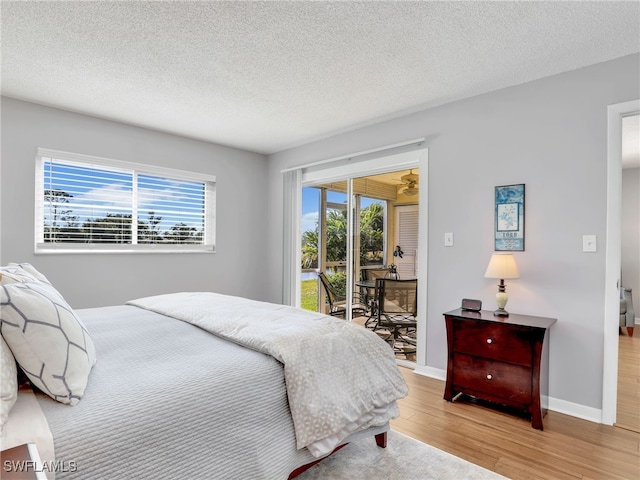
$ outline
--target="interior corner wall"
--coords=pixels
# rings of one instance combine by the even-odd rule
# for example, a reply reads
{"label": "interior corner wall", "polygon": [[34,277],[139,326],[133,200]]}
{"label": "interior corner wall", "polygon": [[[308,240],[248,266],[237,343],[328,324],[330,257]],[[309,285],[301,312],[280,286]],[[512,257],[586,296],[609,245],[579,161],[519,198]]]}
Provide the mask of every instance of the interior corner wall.
{"label": "interior corner wall", "polygon": [[[144,296],[181,291],[213,291],[263,300],[266,294],[263,280],[266,276],[265,252],[258,239],[259,233],[267,230],[266,183],[266,156],[258,154],[159,132],[3,97],[1,107],[1,146],[0,195],[1,201],[0,254],[3,264],[14,262],[28,262],[44,273],[74,309],[79,308],[121,304],[127,300]],[[34,203],[35,155],[39,147],[216,175],[216,253],[135,254],[34,254]]]}
{"label": "interior corner wall", "polygon": [[633,305],[636,318],[636,323],[640,323],[640,168],[630,168],[622,170],[622,197],[621,234],[622,238],[621,265],[621,285],[632,290]]}
{"label": "interior corner wall", "polygon": [[[494,187],[502,185],[525,183],[525,252],[514,252],[522,278],[507,282],[510,312],[558,318],[550,334],[550,396],[564,404],[583,406],[589,413],[602,410],[603,380],[606,209],[607,199],[607,106],[640,98],[639,57],[637,54],[421,111],[297,147],[269,156],[269,249],[270,301],[281,299],[282,247],[282,169],[425,136],[429,150],[429,165],[427,174],[428,218],[427,326],[426,331],[426,369],[446,370],[447,346],[443,312],[457,308],[464,297],[481,299],[486,309],[493,309],[497,282],[482,277],[494,248]],[[582,252],[582,235],[597,235],[597,253]],[[455,247],[443,247],[443,232],[455,232]]]}

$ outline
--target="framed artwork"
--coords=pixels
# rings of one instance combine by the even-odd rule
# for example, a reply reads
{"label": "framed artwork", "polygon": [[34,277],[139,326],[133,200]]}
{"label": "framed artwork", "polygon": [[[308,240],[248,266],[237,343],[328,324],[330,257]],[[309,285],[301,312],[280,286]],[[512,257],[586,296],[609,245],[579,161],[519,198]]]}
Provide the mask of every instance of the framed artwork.
{"label": "framed artwork", "polygon": [[499,186],[495,187],[495,251],[524,251],[525,227],[524,219],[525,195],[525,184],[517,184],[515,185]]}

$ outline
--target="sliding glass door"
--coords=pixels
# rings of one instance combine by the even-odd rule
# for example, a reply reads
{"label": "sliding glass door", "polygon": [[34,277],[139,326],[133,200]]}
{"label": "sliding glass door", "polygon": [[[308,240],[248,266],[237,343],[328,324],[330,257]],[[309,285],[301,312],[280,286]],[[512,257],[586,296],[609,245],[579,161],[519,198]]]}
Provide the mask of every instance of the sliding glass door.
{"label": "sliding glass door", "polygon": [[[403,170],[380,175],[363,176],[311,185],[302,185],[301,251],[301,304],[303,308],[330,313],[332,306],[330,300],[340,301],[341,315],[349,321],[361,317],[370,317],[371,313],[353,307],[370,307],[366,289],[359,285],[360,281],[382,275],[394,261],[395,244],[398,231],[393,215],[399,205],[417,205],[419,197],[415,195],[410,197],[403,194],[405,187],[401,178],[409,172]],[[328,298],[327,288],[318,278],[318,273],[323,273],[333,291],[334,299]]]}
{"label": "sliding glass door", "polygon": [[[283,171],[285,188],[285,246],[283,299],[285,303],[316,311],[331,313],[331,309],[321,277],[326,277],[339,305],[335,312],[340,317],[375,331],[375,311],[371,309],[371,291],[362,286],[364,280],[384,276],[397,261],[402,275],[419,280],[417,323],[417,348],[413,348],[413,357],[397,357],[400,364],[406,361],[411,366],[416,362],[423,365],[426,360],[426,280],[427,262],[426,255],[418,256],[418,244],[423,252],[427,251],[427,220],[426,170],[428,163],[427,149],[419,143],[385,149],[386,155],[372,152],[318,162]],[[396,215],[404,217],[397,222]],[[402,214],[407,210],[412,212],[408,215]]]}

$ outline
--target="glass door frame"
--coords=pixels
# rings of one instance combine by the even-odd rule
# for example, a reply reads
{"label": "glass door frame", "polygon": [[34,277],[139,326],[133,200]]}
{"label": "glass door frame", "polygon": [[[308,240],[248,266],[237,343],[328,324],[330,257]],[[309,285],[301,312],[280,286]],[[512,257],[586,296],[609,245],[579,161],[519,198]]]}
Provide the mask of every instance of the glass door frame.
{"label": "glass door frame", "polygon": [[[323,186],[318,186],[321,192],[319,217],[318,252],[318,270],[322,272],[326,271],[327,267],[331,267],[336,271],[339,269],[333,267],[340,267],[342,262],[332,262],[329,266],[327,259],[328,244],[327,227],[327,216],[330,209],[339,210],[346,209],[347,226],[349,225],[349,203],[347,194],[347,204],[340,204],[333,202],[329,202],[327,198],[327,192],[332,191],[336,191]],[[324,298],[325,296],[322,287],[318,283],[318,311],[324,312],[325,302]],[[346,256],[344,263],[345,270],[348,278],[349,245],[349,228],[347,227],[346,244],[345,246]],[[351,321],[350,305],[347,303],[347,320]],[[311,185],[303,185],[304,188]]]}
{"label": "glass door frame", "polygon": [[[335,188],[325,185],[305,185],[300,188],[312,188],[318,190],[318,243],[316,272],[330,270],[337,272],[344,270],[345,275],[352,280],[348,283],[354,287],[349,299],[359,298],[359,288],[355,284],[359,278],[359,273],[361,269],[361,214],[363,210],[362,205],[363,198],[369,198],[361,193],[353,193],[354,187],[353,181],[367,177],[357,177],[343,182],[346,188]],[[351,225],[351,230],[346,230],[345,241],[345,259],[337,261],[328,261],[327,258],[329,250],[328,223],[329,212],[333,210],[345,210],[345,222]],[[318,283],[317,311],[323,312],[326,305],[323,287]],[[344,196],[343,203],[329,200],[329,191]],[[386,200],[384,200],[384,231],[388,232],[387,221],[387,211]],[[385,241],[382,257],[386,259],[387,247],[387,241]],[[352,200],[351,208],[349,208],[348,199]],[[352,194],[348,195],[348,189],[352,189]],[[349,218],[349,212],[352,212],[352,218]],[[344,295],[348,295],[347,290]]]}
{"label": "glass door frame", "polygon": [[[380,154],[370,158],[364,158],[359,162],[355,162],[351,157],[307,170],[302,168],[301,187],[318,187],[323,184],[341,181],[347,181],[347,221],[349,226],[347,238],[347,279],[353,280],[354,271],[353,254],[353,233],[354,211],[353,180],[357,178],[392,172],[405,169],[416,168],[420,169],[421,192],[427,192],[428,162],[428,150],[424,147],[398,153]],[[418,348],[417,363],[426,365],[426,337],[423,333],[426,329],[426,316],[427,255],[421,255],[418,267],[418,275],[420,287],[418,294],[418,308],[419,312],[418,325]],[[422,194],[419,201],[421,206],[420,210],[419,235],[423,251],[428,251],[427,244],[427,194]],[[347,281],[347,319],[351,319],[351,309],[355,285],[353,281]],[[406,362],[411,366],[416,364],[412,362]],[[397,360],[401,365],[404,360]]]}
{"label": "glass door frame", "polygon": [[[352,266],[354,261],[358,261],[359,256],[354,255],[353,248],[359,245],[360,224],[359,220],[359,200],[355,201],[357,211],[353,212],[354,206],[354,197],[352,193],[353,179],[346,179],[347,190],[345,194],[346,204],[331,202],[327,199],[327,192],[344,193],[337,190],[333,190],[325,185],[309,184],[302,184],[302,188],[309,187],[318,189],[320,193],[318,220],[318,257],[317,268],[319,272],[325,272],[329,267],[337,272],[343,266],[347,280],[345,293],[347,310],[346,317],[347,321],[352,321],[352,312],[354,289],[353,274],[355,270]],[[346,257],[342,262],[327,262],[328,241],[327,230],[327,221],[328,211],[333,210],[346,210],[346,223],[347,229],[345,237],[346,243],[345,247]],[[318,282],[318,311],[323,312],[326,305],[324,291]]]}
{"label": "glass door frame", "polygon": [[[428,252],[428,168],[428,149],[424,144],[424,138],[408,142],[307,164],[283,170],[283,173],[299,171],[298,181],[285,181],[285,198],[299,198],[302,187],[316,187],[323,184],[355,178],[392,172],[405,169],[419,168],[421,173],[420,178],[420,188],[423,193],[420,197],[420,211],[419,234],[423,251]],[[285,226],[285,237],[292,236],[288,242],[296,251],[285,251],[284,267],[286,271],[283,297],[299,308],[300,302],[299,268],[300,270],[299,253],[302,233],[299,229],[299,220],[302,214],[301,201],[293,205],[293,211],[287,210]],[[427,271],[428,255],[420,255],[418,267],[419,290],[418,295],[418,342],[416,363],[398,360],[399,364],[407,363],[411,367],[418,365],[426,365]],[[348,192],[348,208],[352,209],[351,188]],[[353,293],[353,286],[349,292]]]}

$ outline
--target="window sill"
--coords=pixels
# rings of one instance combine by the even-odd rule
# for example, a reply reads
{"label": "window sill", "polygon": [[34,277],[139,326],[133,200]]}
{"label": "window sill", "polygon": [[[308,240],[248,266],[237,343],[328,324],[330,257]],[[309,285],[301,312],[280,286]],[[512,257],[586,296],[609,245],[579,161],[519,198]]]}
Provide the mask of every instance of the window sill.
{"label": "window sill", "polygon": [[215,253],[215,245],[171,245],[170,247],[158,245],[111,245],[87,244],[72,246],[59,244],[55,246],[50,244],[38,244],[34,250],[34,254],[38,255],[59,254],[172,254],[195,253]]}

